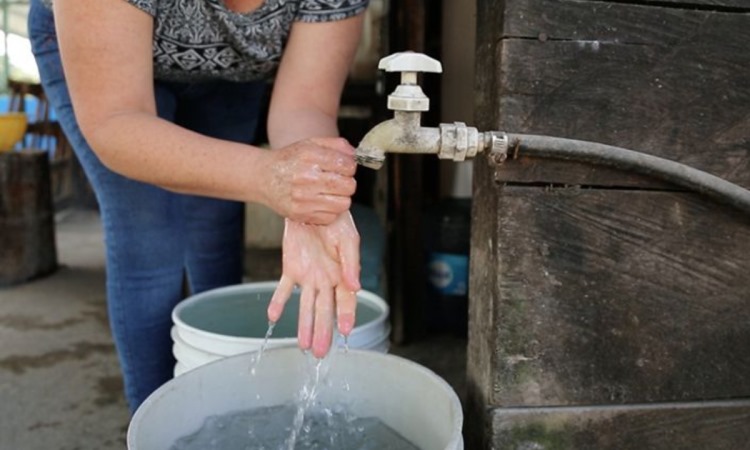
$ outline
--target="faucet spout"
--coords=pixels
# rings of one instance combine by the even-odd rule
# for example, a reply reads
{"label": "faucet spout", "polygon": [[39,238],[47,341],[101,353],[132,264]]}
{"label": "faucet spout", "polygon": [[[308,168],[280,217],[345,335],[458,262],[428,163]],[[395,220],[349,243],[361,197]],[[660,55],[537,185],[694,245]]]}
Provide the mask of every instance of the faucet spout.
{"label": "faucet spout", "polygon": [[355,152],[355,157],[358,164],[375,169],[382,167],[386,153],[437,154],[440,150],[440,129],[420,126],[420,114],[416,112],[403,112],[397,111],[394,118],[380,123],[368,132],[361,141]]}

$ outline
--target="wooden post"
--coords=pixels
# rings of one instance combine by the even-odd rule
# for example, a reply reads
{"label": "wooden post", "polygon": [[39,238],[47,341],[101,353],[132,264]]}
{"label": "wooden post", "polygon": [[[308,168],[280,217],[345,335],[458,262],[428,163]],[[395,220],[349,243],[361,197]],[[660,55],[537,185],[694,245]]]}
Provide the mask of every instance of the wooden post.
{"label": "wooden post", "polygon": [[[750,281],[750,217],[657,180],[583,164],[523,159],[496,166],[481,157],[476,164],[471,259],[469,356],[468,448],[537,449],[750,449]],[[475,116],[480,129],[549,135],[607,143],[679,161],[749,188],[750,182],[750,122],[747,115],[750,93],[746,72],[750,64],[750,5],[741,0],[642,1],[478,0],[477,62],[478,104]]]}
{"label": "wooden post", "polygon": [[[428,204],[436,199],[439,190],[437,158],[426,158],[420,155],[388,155],[388,232],[389,236],[387,261],[388,297],[392,307],[393,341],[401,345],[426,333],[425,307],[426,272],[422,238],[424,226],[422,217]],[[430,19],[439,18],[442,8],[442,2],[437,0],[406,0],[402,2],[390,2],[391,13],[390,36],[388,49],[389,53],[408,50],[422,52],[439,59],[436,49],[439,45],[439,21]],[[439,121],[439,76],[422,76],[422,87],[431,100],[430,111],[423,114],[422,123],[426,126],[436,126]],[[399,78],[390,73],[386,95],[391,92],[399,82]],[[393,111],[387,111],[388,117],[392,117]]]}
{"label": "wooden post", "polygon": [[50,167],[47,153],[41,151],[26,150],[0,154],[0,287],[19,283],[52,273],[57,267],[57,260],[54,230],[54,215],[50,182]]}

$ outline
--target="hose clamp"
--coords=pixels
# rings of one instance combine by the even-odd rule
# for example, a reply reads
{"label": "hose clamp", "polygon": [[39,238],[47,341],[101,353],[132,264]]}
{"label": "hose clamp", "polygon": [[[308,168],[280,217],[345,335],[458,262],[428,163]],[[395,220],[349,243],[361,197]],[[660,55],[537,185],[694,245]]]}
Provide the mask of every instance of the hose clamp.
{"label": "hose clamp", "polygon": [[495,131],[485,133],[485,146],[489,151],[488,156],[494,165],[500,165],[504,163],[508,156],[509,140],[507,133]]}

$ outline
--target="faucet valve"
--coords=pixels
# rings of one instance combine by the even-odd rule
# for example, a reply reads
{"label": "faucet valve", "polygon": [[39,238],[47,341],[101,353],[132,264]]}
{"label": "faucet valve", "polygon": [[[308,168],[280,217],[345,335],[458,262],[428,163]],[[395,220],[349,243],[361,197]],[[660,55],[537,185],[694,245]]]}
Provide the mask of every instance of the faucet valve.
{"label": "faucet valve", "polygon": [[429,110],[429,99],[417,83],[417,73],[422,72],[442,73],[442,66],[440,62],[424,54],[413,52],[399,52],[380,59],[378,68],[390,72],[401,72],[401,83],[388,98],[388,109],[395,111],[420,112]]}

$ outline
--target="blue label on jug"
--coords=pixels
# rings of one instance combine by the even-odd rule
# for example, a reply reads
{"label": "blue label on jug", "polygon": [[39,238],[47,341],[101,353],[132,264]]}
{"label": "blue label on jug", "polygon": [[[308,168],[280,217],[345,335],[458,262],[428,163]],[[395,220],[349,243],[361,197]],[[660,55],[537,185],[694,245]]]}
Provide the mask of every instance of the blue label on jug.
{"label": "blue label on jug", "polygon": [[466,295],[468,290],[468,267],[469,259],[467,255],[440,253],[431,253],[428,268],[428,278],[431,286],[440,293],[446,295],[454,295],[459,296]]}

